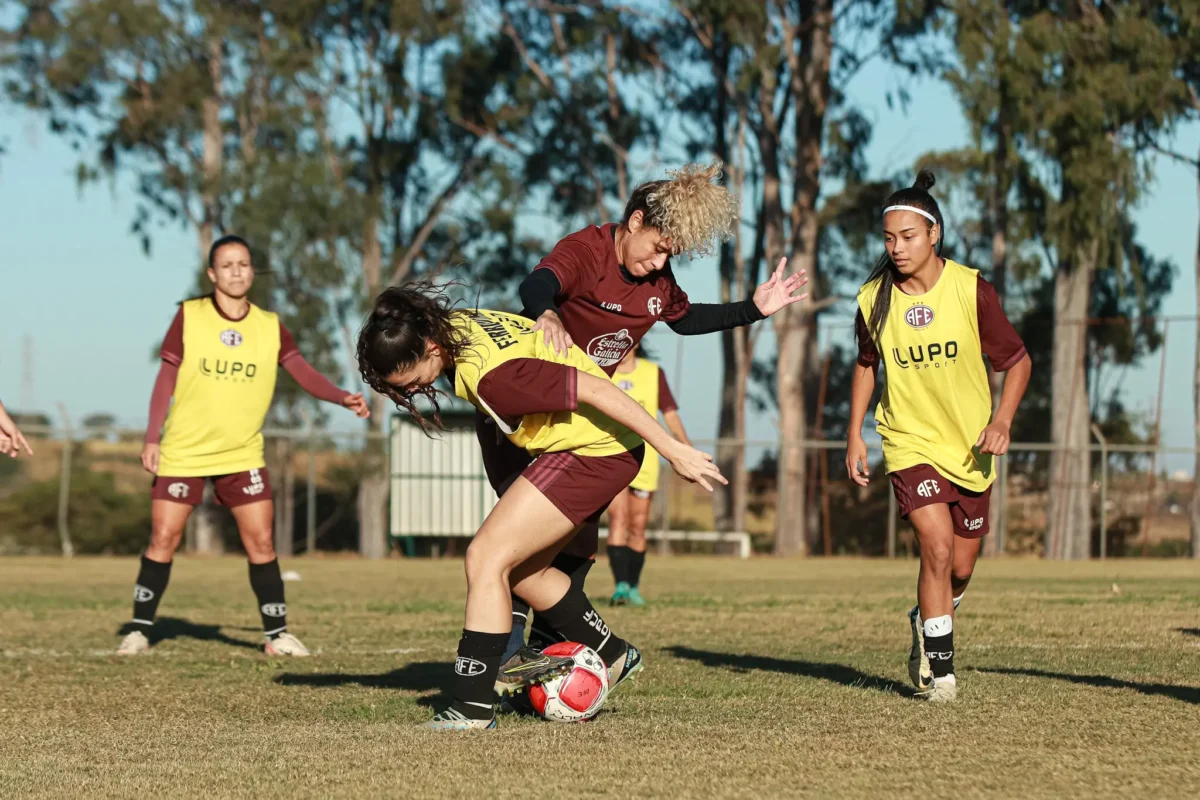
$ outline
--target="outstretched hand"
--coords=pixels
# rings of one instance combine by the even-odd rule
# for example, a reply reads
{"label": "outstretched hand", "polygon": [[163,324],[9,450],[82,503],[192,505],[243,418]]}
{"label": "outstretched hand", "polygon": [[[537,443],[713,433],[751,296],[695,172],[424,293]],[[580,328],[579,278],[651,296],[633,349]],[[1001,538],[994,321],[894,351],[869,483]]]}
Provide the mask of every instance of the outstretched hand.
{"label": "outstretched hand", "polygon": [[357,417],[367,419],[370,415],[369,405],[365,400],[361,391],[347,396],[342,401],[342,405],[346,408],[354,412]]}
{"label": "outstretched hand", "polygon": [[753,297],[755,305],[763,315],[768,317],[787,306],[805,299],[809,296],[808,291],[798,295],[796,292],[807,284],[808,278],[805,269],[784,278],[784,272],[787,262],[787,258],[781,258],[776,269],[768,279],[756,288]]}

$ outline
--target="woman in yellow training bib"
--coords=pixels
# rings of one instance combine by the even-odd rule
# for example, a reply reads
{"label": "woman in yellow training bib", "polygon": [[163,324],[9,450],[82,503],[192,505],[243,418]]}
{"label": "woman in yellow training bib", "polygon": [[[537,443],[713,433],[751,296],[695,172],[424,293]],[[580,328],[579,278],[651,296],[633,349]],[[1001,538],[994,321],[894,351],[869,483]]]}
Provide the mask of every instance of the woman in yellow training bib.
{"label": "woman in yellow training bib", "polygon": [[[944,231],[939,205],[929,193],[934,184],[934,174],[923,170],[912,187],[889,196],[882,215],[885,252],[859,293],[856,326],[859,355],[852,382],[847,469],[856,484],[868,485],[867,448],[860,434],[881,362],[886,364],[887,380],[875,415],[886,467],[902,516],[913,524],[921,551],[916,606],[909,613],[913,641],[908,670],[920,699],[951,701],[958,695],[953,665],[953,617],[972,574],[983,537],[988,533],[990,490],[995,477],[994,457],[1008,452],[1011,423],[1031,376],[1031,360],[1001,306],[995,290],[977,271],[939,257]],[[994,415],[984,356],[996,372],[1008,372]]]}
{"label": "woman in yellow training bib", "polygon": [[133,619],[117,653],[131,656],[148,650],[157,607],[168,583],[172,561],[190,513],[201,502],[206,480],[213,480],[217,502],[232,509],[249,562],[250,582],[258,601],[268,654],[306,656],[310,652],[287,629],[284,588],[272,538],[273,500],[263,454],[262,426],[273,398],[278,366],[282,366],[313,397],[349,408],[362,418],[370,414],[361,393],[352,394],[333,385],[306,362],[277,315],[253,305],[247,298],[255,276],[248,244],[237,236],[226,236],[211,245],[208,274],[214,286],[213,294],[182,302],[160,349],[162,364],[153,391],[142,459],[143,467],[153,475],[151,541],[143,557],[135,587]]}
{"label": "woman in yellow training bib", "polygon": [[[648,446],[641,468],[634,480],[613,501],[608,510],[609,530],[606,549],[616,586],[611,601],[612,605],[630,604],[640,608],[646,604],[638,589],[647,547],[645,536],[653,495],[658,486],[659,470],[659,455]],[[629,350],[619,363],[612,377],[613,382],[641,405],[655,419],[660,412],[668,430],[680,442],[691,445],[678,412],[678,406],[667,384],[664,371],[648,358],[643,344],[639,343],[634,350]]]}
{"label": "woman in yellow training bib", "polygon": [[453,309],[443,293],[425,282],[386,289],[378,298],[358,338],[358,362],[364,381],[428,426],[413,401],[419,394],[431,402],[433,425],[438,425],[436,381],[444,375],[457,396],[487,415],[510,442],[534,457],[508,487],[471,542],[465,557],[467,592],[464,626],[458,645],[452,705],[437,714],[427,727],[454,731],[495,728],[494,696],[515,693],[570,668],[572,659],[524,648],[500,667],[512,624],[511,594],[517,594],[567,639],[594,649],[608,669],[611,690],[641,669],[641,652],[611,631],[583,592],[551,562],[584,522],[594,522],[617,494],[638,474],[645,441],[653,444],[682,476],[710,488],[709,480],[725,482],[709,456],[671,438],[646,411],[616,387],[601,368],[575,345],[560,355],[525,317],[487,310]]}

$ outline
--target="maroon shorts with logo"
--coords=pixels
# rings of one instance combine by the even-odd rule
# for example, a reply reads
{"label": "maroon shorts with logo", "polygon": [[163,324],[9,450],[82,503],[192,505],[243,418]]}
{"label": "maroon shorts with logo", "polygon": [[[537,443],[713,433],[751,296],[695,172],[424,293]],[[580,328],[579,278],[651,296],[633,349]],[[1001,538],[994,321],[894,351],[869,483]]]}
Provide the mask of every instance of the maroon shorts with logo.
{"label": "maroon shorts with logo", "polygon": [[[260,468],[219,476],[212,476],[217,503],[231,508],[273,498],[267,468]],[[205,481],[211,479],[203,477],[172,477],[159,475],[155,477],[152,484],[152,499],[169,501],[194,506],[201,504]]]}
{"label": "maroon shorts with logo", "polygon": [[545,453],[537,457],[521,474],[549,499],[575,525],[597,522],[612,501],[639,473],[645,450],[643,445],[632,451],[608,456],[586,457],[570,452]]}
{"label": "maroon shorts with logo", "polygon": [[956,484],[944,477],[931,465],[921,464],[894,472],[889,474],[902,518],[907,519],[912,511],[932,504],[948,504],[956,536],[972,539],[985,536],[989,531],[989,511],[991,487],[982,492],[974,492]]}
{"label": "maroon shorts with logo", "polygon": [[487,476],[492,487],[501,496],[517,478],[523,475],[544,494],[576,525],[587,523],[594,526],[613,499],[635,478],[641,466],[646,448],[640,446],[631,452],[601,457],[583,457],[570,452],[548,453],[535,457],[510,442],[486,414],[476,412],[476,431]]}

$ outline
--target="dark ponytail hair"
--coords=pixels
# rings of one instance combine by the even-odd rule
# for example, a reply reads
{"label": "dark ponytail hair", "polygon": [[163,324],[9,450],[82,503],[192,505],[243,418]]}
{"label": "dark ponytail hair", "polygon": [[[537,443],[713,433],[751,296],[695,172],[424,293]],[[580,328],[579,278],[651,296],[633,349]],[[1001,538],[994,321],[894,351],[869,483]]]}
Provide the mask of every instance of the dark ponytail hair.
{"label": "dark ponytail hair", "polygon": [[656,359],[643,341],[639,341],[635,347],[635,356],[646,360],[653,361]]}
{"label": "dark ponytail hair", "polygon": [[[426,343],[431,340],[442,350],[451,367],[470,344],[465,331],[454,324],[454,315],[466,312],[455,308],[444,289],[425,279],[385,289],[376,299],[372,309],[359,332],[357,344],[357,363],[362,379],[375,391],[389,398],[401,409],[406,410],[427,435],[432,429],[443,430],[438,397],[442,393],[431,385],[409,392],[389,384],[386,378],[399,370],[408,369],[423,359],[426,352]],[[432,407],[431,421],[427,421],[413,403],[417,396],[425,396]]]}
{"label": "dark ponytail hair", "polygon": [[233,245],[240,245],[246,248],[252,255],[252,251],[248,242],[241,237],[236,235],[227,235],[219,238],[211,245],[208,257],[208,262],[209,268],[215,268],[215,258],[220,249],[226,246]]}
{"label": "dark ponytail hair", "polygon": [[[877,348],[890,311],[892,289],[896,282],[897,271],[886,250],[876,263],[864,286],[877,281],[878,287],[866,327]],[[895,192],[887,198],[884,208],[899,205],[912,206],[933,215],[939,230],[939,238],[934,251],[939,257],[945,237],[943,218],[937,202],[928,191],[935,185],[936,180],[932,171],[923,168],[919,173],[912,186]],[[931,229],[935,223],[928,223]]]}

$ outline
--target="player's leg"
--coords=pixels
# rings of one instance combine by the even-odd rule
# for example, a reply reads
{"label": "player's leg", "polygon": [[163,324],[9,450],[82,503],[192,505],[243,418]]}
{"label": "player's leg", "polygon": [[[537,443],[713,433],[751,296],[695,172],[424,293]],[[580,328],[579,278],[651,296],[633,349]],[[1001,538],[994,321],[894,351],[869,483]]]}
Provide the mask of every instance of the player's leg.
{"label": "player's leg", "polygon": [[[546,608],[570,590],[570,580],[562,573],[547,566],[554,553],[577,526],[528,480],[518,479],[503,495],[469,545],[465,560],[467,595],[464,628],[458,646],[455,668],[454,701],[448,709],[436,715],[429,728],[459,730],[494,726],[493,701],[501,660],[511,627],[510,576],[521,564],[541,554],[542,578],[522,587],[526,600],[535,607]],[[521,675],[510,682],[514,690],[550,676],[566,666],[566,659],[526,659]]]}
{"label": "player's leg", "polygon": [[[908,516],[917,536],[920,552],[920,563],[918,581],[918,603],[923,641],[923,650],[932,680],[917,696],[933,700],[953,700],[956,692],[953,659],[953,596],[951,578],[955,544],[955,527],[949,502],[933,502],[912,510]],[[943,478],[938,483],[943,487],[938,490],[931,488],[934,484],[926,483],[927,490],[933,497],[954,500],[950,483]],[[938,481],[932,477],[926,481]]]}
{"label": "player's leg", "polygon": [[646,534],[652,502],[653,492],[638,489],[630,491],[629,509],[630,513],[628,546],[629,554],[628,570],[629,592],[629,602],[636,607],[643,607],[646,603],[640,593],[640,577],[644,566],[647,548]]}
{"label": "player's leg", "polygon": [[135,655],[149,650],[151,633],[159,604],[168,584],[174,555],[180,545],[187,520],[203,494],[204,478],[185,479],[160,477],[155,479],[152,487],[151,532],[150,542],[141,559],[134,591],[133,615],[126,634],[116,652],[121,655]]}
{"label": "player's leg", "polygon": [[624,488],[608,507],[609,532],[606,544],[606,550],[613,577],[615,588],[610,601],[611,605],[623,605],[629,602],[631,585],[630,576],[632,550],[628,545],[630,532],[632,494],[630,488]]}
{"label": "player's leg", "polygon": [[951,508],[957,536],[951,578],[953,598],[953,606],[956,612],[970,581],[981,550],[983,539],[989,532],[991,487],[980,494],[957,486],[960,501]]}
{"label": "player's leg", "polygon": [[274,546],[274,502],[267,469],[256,469],[221,477],[215,483],[218,502],[229,507],[235,519],[247,558],[250,584],[255,595],[266,642],[264,649],[269,656],[309,656],[310,652],[295,636],[288,632],[285,590]]}

